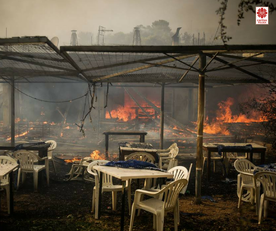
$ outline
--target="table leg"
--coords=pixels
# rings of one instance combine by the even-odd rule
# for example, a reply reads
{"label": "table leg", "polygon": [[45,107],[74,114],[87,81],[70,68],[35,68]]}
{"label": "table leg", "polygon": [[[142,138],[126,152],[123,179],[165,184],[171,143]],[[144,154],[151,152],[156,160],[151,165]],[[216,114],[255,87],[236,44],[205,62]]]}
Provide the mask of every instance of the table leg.
{"label": "table leg", "polygon": [[106,159],[108,159],[108,149],[109,139],[109,135],[107,134],[105,134],[105,145],[106,151],[105,156],[106,154]]}
{"label": "table leg", "polygon": [[211,151],[208,150],[207,161],[207,179],[209,182],[210,178],[210,169],[211,155]]}
{"label": "table leg", "polygon": [[12,215],[14,211],[14,205],[13,201],[14,203],[13,194],[13,172],[12,170],[9,174],[9,179],[10,195],[10,202],[9,200],[10,206],[10,215]]}
{"label": "table leg", "polygon": [[140,142],[145,142],[145,135],[140,135]]}
{"label": "table leg", "polygon": [[125,206],[125,191],[126,181],[122,181],[122,203],[121,218],[121,231],[125,230],[124,229],[124,222]]}
{"label": "table leg", "polygon": [[[98,218],[95,219],[100,219],[101,213],[101,206],[102,190],[102,184],[103,178],[102,180],[103,176],[103,173],[99,172],[98,175],[99,173],[99,182],[100,180],[99,185],[98,193],[99,197],[98,208],[96,208],[95,209],[96,212],[96,209],[98,209]],[[96,197],[95,199],[97,199]]]}
{"label": "table leg", "polygon": [[265,162],[265,151],[263,152],[261,152],[261,164],[264,164]]}
{"label": "table leg", "polygon": [[253,151],[250,151],[250,162],[254,163],[253,162]]}

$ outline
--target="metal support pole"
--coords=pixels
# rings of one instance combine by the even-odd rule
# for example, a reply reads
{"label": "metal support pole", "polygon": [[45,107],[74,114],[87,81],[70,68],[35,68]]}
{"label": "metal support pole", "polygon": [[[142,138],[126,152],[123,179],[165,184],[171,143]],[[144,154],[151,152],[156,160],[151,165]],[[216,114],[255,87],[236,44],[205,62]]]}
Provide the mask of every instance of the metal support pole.
{"label": "metal support pole", "polygon": [[204,115],[204,110],[205,82],[205,73],[206,72],[202,71],[204,67],[206,64],[206,56],[202,54],[200,54],[199,64],[200,70],[199,76],[198,93],[198,109],[197,130],[197,143],[196,164],[196,177],[195,190],[195,194],[196,198],[195,199],[195,203],[197,204],[201,203],[201,185],[202,187],[201,180],[202,174],[203,154],[203,135]]}
{"label": "metal support pole", "polygon": [[11,124],[11,145],[14,146],[15,144],[15,94],[14,77],[12,77],[11,84],[11,122],[10,120]]}
{"label": "metal support pole", "polygon": [[161,106],[160,121],[160,149],[163,149],[163,145],[164,133],[164,97],[165,89],[165,85],[163,82],[161,90]]}

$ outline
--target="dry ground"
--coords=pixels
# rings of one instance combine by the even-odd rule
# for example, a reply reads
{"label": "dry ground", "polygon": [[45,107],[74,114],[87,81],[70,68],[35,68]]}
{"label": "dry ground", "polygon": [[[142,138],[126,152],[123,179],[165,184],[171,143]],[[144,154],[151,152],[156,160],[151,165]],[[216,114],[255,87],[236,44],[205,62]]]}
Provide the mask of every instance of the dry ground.
{"label": "dry ground", "polygon": [[[118,195],[118,206],[117,211],[111,211],[111,196],[106,192],[103,197],[102,212],[102,216],[100,220],[95,220],[94,215],[90,213],[91,203],[91,199],[93,183],[85,181],[65,181],[64,175],[70,170],[70,165],[58,165],[58,175],[51,174],[51,180],[49,189],[46,185],[45,178],[39,186],[39,193],[33,193],[32,176],[28,177],[26,183],[18,190],[14,193],[15,207],[15,211],[13,216],[6,215],[6,205],[5,194],[1,192],[0,230],[28,230],[32,231],[41,230],[65,230],[69,231],[82,230],[119,230],[120,224],[120,195]],[[202,180],[203,185],[202,192],[203,199],[201,204],[197,205],[194,202],[194,190],[195,186],[194,179],[194,167],[186,196],[180,196],[180,210],[181,222],[178,230],[272,230],[276,230],[275,205],[270,209],[268,218],[264,219],[262,224],[258,225],[254,207],[247,203],[243,203],[241,211],[237,209],[236,181],[236,174],[234,169],[231,170],[229,177],[233,182],[224,182],[219,167],[217,173],[213,174],[210,182],[207,182],[205,174]],[[134,230],[152,230],[152,215],[143,211],[140,216],[135,218]],[[190,163],[195,161],[194,157],[187,155],[180,155],[179,164],[188,167]],[[164,230],[173,230],[173,215],[169,213],[165,220]],[[129,217],[126,213],[125,220],[125,230],[128,230],[129,224]]]}

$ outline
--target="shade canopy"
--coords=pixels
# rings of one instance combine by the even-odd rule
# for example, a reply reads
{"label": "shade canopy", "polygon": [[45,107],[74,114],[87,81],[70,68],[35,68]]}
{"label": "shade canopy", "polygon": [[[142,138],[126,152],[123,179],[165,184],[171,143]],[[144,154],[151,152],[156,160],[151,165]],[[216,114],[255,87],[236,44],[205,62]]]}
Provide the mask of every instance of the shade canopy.
{"label": "shade canopy", "polygon": [[[217,45],[211,46],[207,45],[203,46],[61,46],[59,50],[47,37],[19,37],[13,38],[0,39],[0,76],[2,82],[10,80],[8,79],[14,76],[15,82],[27,83],[38,82],[83,82],[100,83],[104,82],[113,83],[160,83],[190,85],[190,86],[198,84],[198,75],[203,71],[205,75],[206,86],[218,86],[228,84],[232,85],[246,83],[270,83],[275,81],[276,77],[276,45]],[[199,70],[199,55],[206,55],[206,64],[203,70]]]}

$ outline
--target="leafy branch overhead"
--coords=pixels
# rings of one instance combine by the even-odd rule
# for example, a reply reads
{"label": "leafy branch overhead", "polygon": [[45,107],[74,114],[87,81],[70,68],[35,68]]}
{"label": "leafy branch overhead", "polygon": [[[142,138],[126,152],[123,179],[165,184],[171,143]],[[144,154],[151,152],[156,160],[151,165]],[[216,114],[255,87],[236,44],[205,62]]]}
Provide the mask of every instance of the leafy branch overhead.
{"label": "leafy branch overhead", "polygon": [[[251,11],[251,12],[255,13],[255,7],[260,6],[269,7],[269,12],[271,13],[276,10],[276,9],[273,3],[269,1],[257,0],[241,0],[238,6],[237,25],[241,25],[241,21],[244,17],[245,12]],[[216,14],[220,16],[219,24],[220,26],[220,39],[222,40],[223,44],[226,44],[230,39],[231,41],[232,37],[227,35],[226,31],[227,27],[225,24],[225,14],[227,10],[228,2],[228,0],[217,0],[220,2],[221,6],[216,10]]]}

